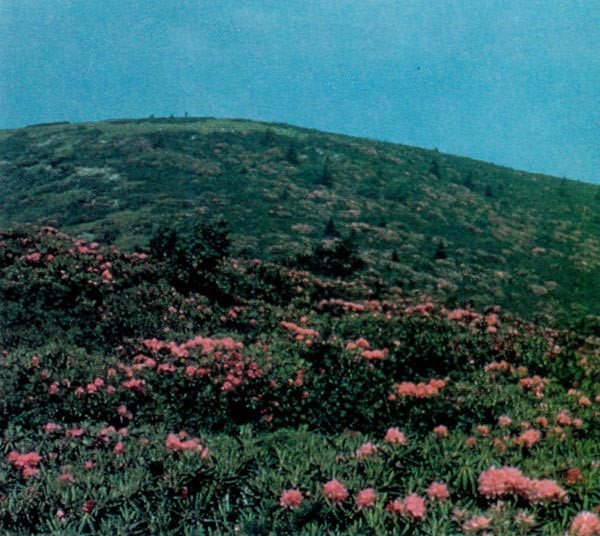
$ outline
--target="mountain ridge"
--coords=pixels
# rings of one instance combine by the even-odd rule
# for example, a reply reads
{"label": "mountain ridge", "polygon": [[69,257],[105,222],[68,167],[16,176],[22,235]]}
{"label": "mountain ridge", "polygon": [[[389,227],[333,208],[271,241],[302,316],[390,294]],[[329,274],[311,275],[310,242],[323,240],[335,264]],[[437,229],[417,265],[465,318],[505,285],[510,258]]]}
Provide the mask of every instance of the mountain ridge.
{"label": "mountain ridge", "polygon": [[156,118],[132,120],[126,119],[77,124],[57,123],[0,131],[0,226],[24,223],[50,224],[87,239],[113,242],[124,248],[145,247],[158,222],[192,216],[207,219],[221,218],[230,221],[235,254],[288,261],[311,254],[325,237],[325,228],[331,219],[339,236],[352,236],[366,265],[365,271],[389,284],[423,291],[458,305],[499,305],[526,316],[572,311],[598,313],[593,297],[599,295],[600,255],[600,186],[523,171],[437,151],[277,123],[211,118]]}

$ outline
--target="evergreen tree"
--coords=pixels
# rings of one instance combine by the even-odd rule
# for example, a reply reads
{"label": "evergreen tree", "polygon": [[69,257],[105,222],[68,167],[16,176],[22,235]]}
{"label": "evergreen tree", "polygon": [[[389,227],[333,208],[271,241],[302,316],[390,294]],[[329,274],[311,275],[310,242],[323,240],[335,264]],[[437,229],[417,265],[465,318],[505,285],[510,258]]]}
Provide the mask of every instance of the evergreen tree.
{"label": "evergreen tree", "polygon": [[325,227],[324,232],[324,237],[329,238],[334,238],[338,236],[338,233],[334,222],[332,217],[330,217]]}

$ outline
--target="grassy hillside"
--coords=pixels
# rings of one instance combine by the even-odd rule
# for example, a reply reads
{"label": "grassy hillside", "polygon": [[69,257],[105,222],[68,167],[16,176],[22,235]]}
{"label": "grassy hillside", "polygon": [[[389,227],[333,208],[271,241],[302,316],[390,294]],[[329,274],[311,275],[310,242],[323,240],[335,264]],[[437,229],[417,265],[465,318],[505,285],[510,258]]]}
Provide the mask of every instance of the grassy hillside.
{"label": "grassy hillside", "polygon": [[[212,240],[216,250],[196,247],[179,234],[173,247],[154,248],[154,254],[120,252],[117,248],[76,240],[51,228],[0,231],[0,533],[12,536],[46,535],[289,536],[347,535],[352,536],[459,536],[464,535],[597,536],[600,532],[600,413],[600,340],[591,333],[545,329],[497,311],[451,310],[438,303],[412,300],[395,288],[375,291],[351,276],[333,282],[272,263],[228,258],[226,241]],[[219,228],[201,228],[205,242],[221,237]]]}
{"label": "grassy hillside", "polygon": [[497,305],[529,317],[567,311],[598,313],[600,290],[600,186],[516,171],[434,151],[280,125],[237,120],[197,119],[149,119],[111,121],[78,125],[52,124],[0,132],[0,228],[14,223],[33,222],[52,225],[79,237],[113,243],[126,249],[146,245],[156,223],[193,214],[208,220],[222,216],[231,224],[235,255],[292,262],[310,252],[326,238],[352,235],[364,263],[363,272],[385,284],[438,296],[452,305]]}

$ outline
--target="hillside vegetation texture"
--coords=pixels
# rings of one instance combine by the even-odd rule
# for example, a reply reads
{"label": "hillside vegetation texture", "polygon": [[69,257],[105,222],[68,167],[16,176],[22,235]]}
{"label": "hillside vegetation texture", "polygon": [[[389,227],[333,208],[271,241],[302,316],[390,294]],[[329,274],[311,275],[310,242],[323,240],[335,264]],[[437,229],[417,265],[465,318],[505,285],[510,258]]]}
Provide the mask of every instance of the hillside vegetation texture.
{"label": "hillside vegetation texture", "polygon": [[278,125],[211,119],[153,120],[73,125],[57,124],[0,132],[0,518],[1,534],[221,535],[482,535],[599,536],[600,530],[600,325],[597,315],[598,251],[597,186],[519,172],[429,151]]}
{"label": "hillside vegetation texture", "polygon": [[230,223],[235,255],[280,261],[309,253],[325,238],[353,235],[368,270],[388,284],[426,292],[458,305],[487,306],[494,303],[529,317],[573,311],[598,313],[600,289],[600,186],[526,173],[432,151],[286,126],[237,120],[187,119],[119,121],[74,125],[48,125],[0,132],[0,225],[35,222],[54,226],[74,235],[127,247],[146,246],[157,221],[195,214],[210,218],[221,217]]}

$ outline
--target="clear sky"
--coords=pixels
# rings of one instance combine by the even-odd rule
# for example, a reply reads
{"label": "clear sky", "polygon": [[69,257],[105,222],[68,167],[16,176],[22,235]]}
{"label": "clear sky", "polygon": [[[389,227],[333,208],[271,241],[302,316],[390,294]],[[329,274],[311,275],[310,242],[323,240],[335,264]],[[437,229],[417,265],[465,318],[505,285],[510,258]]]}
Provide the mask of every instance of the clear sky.
{"label": "clear sky", "polygon": [[65,120],[74,122],[125,117],[184,115],[246,118],[281,122],[431,148],[523,169],[600,183],[600,0],[0,0],[0,128],[12,128],[38,122]]}

